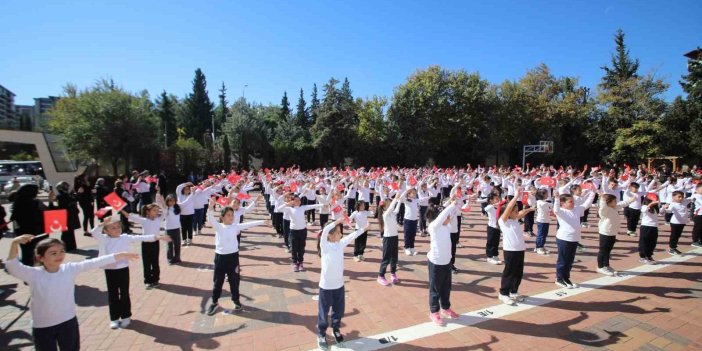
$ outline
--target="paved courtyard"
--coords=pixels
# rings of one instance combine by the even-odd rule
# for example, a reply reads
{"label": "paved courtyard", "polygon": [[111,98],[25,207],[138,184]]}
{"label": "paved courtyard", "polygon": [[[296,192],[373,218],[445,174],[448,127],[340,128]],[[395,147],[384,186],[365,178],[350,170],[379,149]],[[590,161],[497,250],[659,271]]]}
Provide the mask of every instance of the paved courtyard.
{"label": "paved courtyard", "polygon": [[[584,242],[588,252],[577,254],[572,279],[584,286],[576,290],[558,289],[555,283],[555,225],[552,225],[547,247],[553,252],[549,257],[532,253],[533,239],[527,239],[525,276],[520,292],[531,297],[519,307],[500,305],[496,297],[502,266],[489,265],[483,260],[486,222],[476,207],[464,217],[457,263],[460,274],[453,276],[452,307],[462,317],[442,328],[428,324],[428,289],[426,261],[429,237],[417,237],[418,256],[408,257],[400,253],[399,285],[383,287],[375,282],[381,254],[377,225],[371,226],[365,262],[355,262],[349,247],[346,256],[346,312],[342,327],[349,349],[421,350],[426,349],[459,350],[571,350],[594,349],[627,350],[702,350],[702,250],[694,250],[689,246],[691,225],[687,226],[681,241],[682,257],[670,258],[666,252],[669,228],[662,226],[655,258],[664,261],[662,265],[641,267],[636,250],[638,240],[621,234],[614,248],[612,266],[625,274],[618,278],[605,278],[595,273],[597,248],[596,217],[590,216],[590,228],[584,229]],[[99,269],[82,275],[77,279],[76,296],[83,350],[183,350],[206,349],[255,350],[308,350],[316,348],[315,336],[317,307],[316,295],[320,268],[315,249],[315,234],[320,228],[315,224],[310,230],[306,254],[307,272],[293,273],[281,239],[274,237],[270,226],[253,228],[244,234],[242,253],[242,311],[231,314],[221,312],[211,317],[203,314],[211,294],[214,235],[210,226],[194,239],[194,245],[182,249],[182,265],[167,266],[163,245],[161,255],[161,287],[147,291],[142,284],[142,266],[140,261],[133,262],[130,269],[133,322],[127,329],[110,330],[104,273]],[[2,271],[0,278],[0,350],[31,349],[31,316],[28,310],[29,292],[27,286]],[[79,251],[68,255],[67,260],[74,261],[97,255],[96,242],[77,231]],[[256,209],[245,220],[266,219],[261,198]],[[225,308],[232,308],[227,284],[220,304]],[[0,240],[0,257],[6,257],[10,239]],[[139,252],[139,244],[132,251]]]}

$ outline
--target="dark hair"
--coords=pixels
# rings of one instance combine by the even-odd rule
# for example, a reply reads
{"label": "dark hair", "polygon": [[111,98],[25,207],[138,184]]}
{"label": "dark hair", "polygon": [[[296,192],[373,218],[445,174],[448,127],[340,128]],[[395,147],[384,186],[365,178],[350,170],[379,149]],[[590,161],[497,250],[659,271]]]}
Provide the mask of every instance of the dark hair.
{"label": "dark hair", "polygon": [[609,194],[603,194],[603,199],[607,205],[608,204],[612,202],[617,200],[616,196]]}
{"label": "dark hair", "polygon": [[[367,204],[363,201],[359,201],[356,203],[356,207],[355,209],[356,211],[360,211],[362,209],[359,207],[364,206]],[[366,205],[366,209],[368,208]]]}
{"label": "dark hair", "polygon": [[493,192],[489,194],[487,198],[489,204],[496,200],[499,200],[500,196],[500,194]]}
{"label": "dark hair", "polygon": [[574,192],[581,189],[581,185],[575,184],[571,186],[570,191],[573,192]]}
{"label": "dark hair", "polygon": [[47,250],[53,246],[58,245],[60,245],[65,251],[65,246],[64,242],[59,239],[55,238],[49,238],[41,240],[36,246],[35,249],[35,255],[38,256],[43,256],[45,255]]}
{"label": "dark hair", "polygon": [[567,201],[572,198],[572,195],[568,194],[563,194],[559,196],[559,201],[562,203]]}
{"label": "dark hair", "polygon": [[224,216],[229,212],[234,212],[234,210],[233,208],[228,206],[225,206],[221,209],[220,214],[220,222],[222,221]]}
{"label": "dark hair", "polygon": [[425,215],[426,222],[429,223],[433,221],[433,220],[437,218],[440,212],[439,208],[435,205],[434,204],[430,204],[430,205],[427,209]]}
{"label": "dark hair", "polygon": [[174,214],[179,215],[181,211],[180,210],[180,206],[178,205],[176,196],[173,194],[169,194],[165,199],[165,200],[166,207],[169,201],[175,201],[173,208],[174,208]]}
{"label": "dark hair", "polygon": [[[318,256],[321,257],[321,236],[323,229],[317,233],[317,245],[316,243]],[[330,231],[329,235],[338,230],[339,230],[343,237],[343,224],[338,224]]]}
{"label": "dark hair", "polygon": [[[658,213],[659,211],[658,204],[656,204],[656,205],[648,207],[648,212],[651,213]],[[642,205],[647,206],[654,201],[646,197],[642,199]]]}
{"label": "dark hair", "polygon": [[535,198],[538,200],[543,200],[547,199],[548,193],[546,189],[538,189],[535,195]]}
{"label": "dark hair", "polygon": [[640,187],[640,185],[636,182],[631,182],[629,186],[633,187],[638,190]]}

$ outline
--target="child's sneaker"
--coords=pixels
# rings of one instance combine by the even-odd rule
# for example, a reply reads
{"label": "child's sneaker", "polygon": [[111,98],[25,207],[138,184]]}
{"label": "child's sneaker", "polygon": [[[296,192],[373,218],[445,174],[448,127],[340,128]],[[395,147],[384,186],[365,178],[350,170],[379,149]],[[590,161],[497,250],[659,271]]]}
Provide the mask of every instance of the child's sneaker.
{"label": "child's sneaker", "polygon": [[380,284],[384,286],[390,285],[389,284],[389,283],[384,276],[378,276],[377,281]]}
{"label": "child's sneaker", "polygon": [[581,253],[586,252],[586,248],[583,246],[578,246],[577,248],[577,252]]}
{"label": "child's sneaker", "polygon": [[299,271],[300,272],[304,272],[305,270],[303,262],[300,262],[298,267]]}
{"label": "child's sneaker", "polygon": [[521,302],[525,301],[526,297],[522,295],[516,294],[512,294],[512,293],[508,296],[515,302]]}
{"label": "child's sneaker", "polygon": [[344,342],[344,338],[342,334],[339,329],[334,329],[333,332],[334,337],[337,344],[340,344]]}
{"label": "child's sneaker", "polygon": [[415,256],[419,253],[413,248],[409,249],[411,250],[411,255],[414,256]]}
{"label": "child's sneaker", "polygon": [[569,289],[579,288],[579,285],[576,283],[574,283],[568,279],[564,279],[564,280],[568,286]]}
{"label": "child's sneaker", "polygon": [[131,319],[130,318],[126,318],[121,320],[120,325],[121,328],[126,328],[131,323]]}
{"label": "child's sneaker", "polygon": [[153,284],[147,283],[149,284],[145,284],[145,289],[147,290],[151,290],[153,288],[152,285]]}
{"label": "child's sneaker", "polygon": [[358,262],[362,261],[360,259],[360,256],[354,256],[354,261]]}
{"label": "child's sneaker", "polygon": [[568,288],[568,284],[563,280],[561,279],[557,279],[555,282],[555,284],[562,288]]}
{"label": "child's sneaker", "polygon": [[702,248],[702,242],[693,242],[691,245],[691,246],[700,248],[701,246]]}
{"label": "child's sneaker", "polygon": [[294,263],[292,264],[293,270],[293,272],[299,272],[299,268],[298,264]]}
{"label": "child's sneaker", "polygon": [[120,325],[120,322],[115,320],[116,321],[111,321],[110,324],[110,328],[114,330],[114,329],[118,329]]}
{"label": "child's sneaker", "polygon": [[286,253],[290,253],[290,248],[289,247],[285,247],[285,251]]}
{"label": "child's sneaker", "polygon": [[412,251],[408,248],[407,248],[404,250],[406,255],[409,256],[413,255],[412,254]]}
{"label": "child's sneaker", "polygon": [[320,350],[329,350],[329,347],[325,336],[317,336],[317,344]]}
{"label": "child's sneaker", "polygon": [[646,264],[648,260],[645,258],[639,258],[639,262],[642,263]]}
{"label": "child's sneaker", "polygon": [[600,267],[602,268],[598,268],[597,271],[599,273],[610,276],[615,275],[606,267]]}
{"label": "child's sneaker", "polygon": [[459,318],[459,315],[449,308],[448,309],[442,310],[441,311],[441,315],[442,315],[447,318],[451,319],[455,319]]}
{"label": "child's sneaker", "polygon": [[234,301],[234,309],[235,311],[239,311],[243,309],[243,307],[241,303],[242,302],[236,301]]}
{"label": "child's sneaker", "polygon": [[652,257],[648,257],[646,263],[650,265],[654,265],[657,264],[657,260],[656,262]]}
{"label": "child's sneaker", "polygon": [[498,256],[494,256],[493,259],[496,265],[498,265],[502,264],[502,262],[499,258]]}
{"label": "child's sneaker", "polygon": [[398,284],[400,281],[396,274],[391,274],[391,280],[392,284]]}
{"label": "child's sneaker", "polygon": [[218,307],[218,305],[217,303],[212,303],[209,307],[208,306],[207,315],[210,316],[214,315]]}
{"label": "child's sneaker", "polygon": [[668,253],[671,255],[679,255],[680,253],[677,249],[671,248],[668,251]]}
{"label": "child's sneaker", "polygon": [[607,266],[609,267],[605,267],[607,268],[609,272],[611,272],[613,276],[616,276],[620,273],[612,268],[613,267]]}
{"label": "child's sneaker", "polygon": [[510,297],[506,295],[498,294],[498,299],[503,303],[507,305],[513,305],[516,303]]}
{"label": "child's sneaker", "polygon": [[627,234],[628,236],[635,237],[636,235],[637,234],[633,231],[628,231]]}
{"label": "child's sneaker", "polygon": [[430,313],[430,318],[436,325],[441,326],[445,326],[445,323],[441,317],[439,312],[434,312],[436,313]]}

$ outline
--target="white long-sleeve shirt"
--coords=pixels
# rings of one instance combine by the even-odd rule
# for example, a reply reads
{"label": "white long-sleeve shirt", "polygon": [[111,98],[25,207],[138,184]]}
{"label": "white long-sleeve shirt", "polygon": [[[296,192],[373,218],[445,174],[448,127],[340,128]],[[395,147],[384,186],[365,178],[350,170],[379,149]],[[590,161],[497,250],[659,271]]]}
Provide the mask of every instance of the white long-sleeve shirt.
{"label": "white long-sleeve shirt", "polygon": [[552,210],[552,204],[546,201],[542,200],[536,200],[536,208],[535,223],[550,223],[550,214]]}
{"label": "white long-sleeve shirt", "polygon": [[395,219],[396,214],[399,212],[399,200],[393,199],[389,206],[382,215],[383,217],[383,237],[391,237],[398,236],[398,225]]}
{"label": "white long-sleeve shirt", "polygon": [[148,235],[158,235],[160,232],[160,226],[162,219],[160,215],[153,220],[148,218],[142,217],[135,213],[129,213],[128,218],[132,221],[140,224],[143,230],[143,234]]}
{"label": "white long-sleeve shirt", "polygon": [[61,263],[58,271],[53,273],[48,272],[43,266],[30,267],[23,264],[16,258],[6,261],[7,271],[13,276],[27,283],[30,288],[31,299],[30,308],[32,315],[32,328],[44,328],[54,326],[76,317],[75,300],[75,278],[80,273],[107,265],[115,263],[115,255],[111,254],[78,262]]}
{"label": "white long-sleeve shirt", "polygon": [[[98,241],[99,251],[98,255],[103,256],[117,253],[130,251],[131,244],[138,242],[152,242],[157,240],[156,235],[136,235],[124,234],[124,233],[117,237],[111,237],[103,233],[103,225],[99,225],[91,230],[92,237]],[[129,266],[129,260],[123,259],[108,265],[101,267],[105,269],[121,269]]]}
{"label": "white long-sleeve shirt", "polygon": [[368,216],[370,216],[374,214],[370,211],[354,211],[349,218],[350,220],[355,221],[355,228],[357,229],[361,229],[365,227],[368,222]]}
{"label": "white long-sleeve shirt", "polygon": [[192,187],[190,194],[186,195],[182,194],[182,189],[187,185],[184,183],[179,185],[176,189],[176,195],[178,200],[177,201],[180,207],[180,215],[190,215],[194,214],[194,203],[195,195],[198,191],[193,192]]}
{"label": "white long-sleeve shirt", "polygon": [[436,219],[431,222],[427,228],[431,238],[430,243],[430,249],[427,255],[429,261],[436,265],[446,265],[450,263],[451,257],[451,248],[450,225],[443,225],[446,220],[453,212],[458,207],[454,204],[451,204],[443,209]]}
{"label": "white long-sleeve shirt", "polygon": [[688,202],[689,204],[689,199],[684,199],[682,203],[675,202],[671,202],[666,210],[667,213],[672,213],[672,216],[670,220],[670,224],[687,224],[689,220],[689,213],[687,207]]}
{"label": "white long-sleeve shirt", "polygon": [[341,238],[339,242],[329,242],[327,238],[336,225],[334,221],[325,226],[320,237],[321,269],[319,287],[326,290],[332,290],[341,288],[344,284],[344,262],[343,251],[345,247],[363,233],[362,229],[357,230],[348,235]]}
{"label": "white long-sleeve shirt", "polygon": [[571,242],[579,242],[581,239],[581,229],[580,218],[583,214],[585,210],[589,208],[594,198],[595,193],[590,193],[585,200],[583,204],[574,206],[573,209],[564,209],[560,207],[559,196],[555,198],[553,210],[556,215],[560,227],[557,231],[556,236],[559,239]]}
{"label": "white long-sleeve shirt", "polygon": [[180,214],[175,214],[175,208],[173,207],[168,207],[167,209],[166,207],[165,220],[165,229],[168,230],[177,229],[181,228],[180,221]]}
{"label": "white long-sleeve shirt", "polygon": [[284,204],[281,208],[284,214],[287,214],[290,218],[290,230],[299,230],[306,229],[307,225],[305,216],[305,212],[309,210],[319,209],[324,205],[320,204],[299,206],[297,207],[291,207],[286,204]]}
{"label": "white long-sleeve shirt", "polygon": [[240,231],[251,227],[263,225],[265,223],[263,220],[253,221],[228,225],[222,223],[216,220],[213,214],[213,211],[208,209],[207,216],[207,220],[215,228],[215,253],[222,255],[235,253],[239,251],[239,245],[237,237]]}
{"label": "white long-sleeve shirt", "polygon": [[522,229],[519,222],[514,219],[508,219],[505,221],[499,218],[498,222],[501,232],[503,240],[502,245],[504,251],[525,251],[526,247],[525,243]]}

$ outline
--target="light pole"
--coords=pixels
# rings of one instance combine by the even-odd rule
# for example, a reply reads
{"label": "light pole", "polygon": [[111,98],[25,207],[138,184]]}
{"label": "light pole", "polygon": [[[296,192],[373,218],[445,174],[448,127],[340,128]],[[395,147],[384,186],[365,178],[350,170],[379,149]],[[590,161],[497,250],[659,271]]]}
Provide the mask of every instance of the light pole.
{"label": "light pole", "polygon": [[245,84],[242,89],[242,99],[246,98],[245,97],[245,91],[246,87],[249,87],[247,86],[249,85]]}

